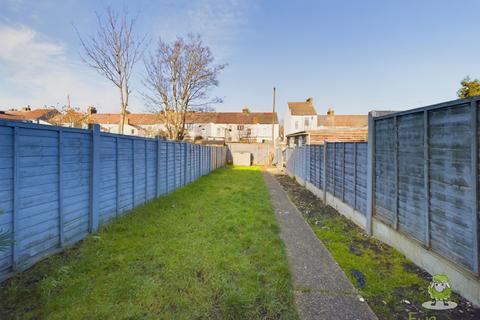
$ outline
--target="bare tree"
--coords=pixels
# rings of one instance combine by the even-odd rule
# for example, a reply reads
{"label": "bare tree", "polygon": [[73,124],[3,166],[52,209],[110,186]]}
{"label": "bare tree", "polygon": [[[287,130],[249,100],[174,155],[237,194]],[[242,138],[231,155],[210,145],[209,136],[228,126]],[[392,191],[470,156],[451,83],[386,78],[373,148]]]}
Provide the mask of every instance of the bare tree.
{"label": "bare tree", "polygon": [[211,111],[211,105],[223,101],[219,98],[210,96],[210,90],[218,85],[218,75],[225,68],[226,64],[215,64],[213,55],[209,47],[203,44],[200,36],[189,35],[185,41],[181,36],[171,43],[167,43],[160,38],[153,54],[145,61],[146,76],[144,82],[149,91],[144,95],[149,105],[162,115],[169,139],[183,140],[186,133],[186,118],[189,113],[201,111]]}
{"label": "bare tree", "polygon": [[134,31],[136,19],[129,19],[126,14],[121,15],[107,7],[106,15],[102,16],[97,13],[98,28],[96,34],[83,38],[79,35],[80,40],[84,51],[82,58],[84,62],[110,81],[118,88],[120,96],[121,116],[120,115],[119,133],[123,133],[129,98],[131,92],[130,80],[134,66],[141,57],[143,52],[143,45],[145,37],[141,38]]}

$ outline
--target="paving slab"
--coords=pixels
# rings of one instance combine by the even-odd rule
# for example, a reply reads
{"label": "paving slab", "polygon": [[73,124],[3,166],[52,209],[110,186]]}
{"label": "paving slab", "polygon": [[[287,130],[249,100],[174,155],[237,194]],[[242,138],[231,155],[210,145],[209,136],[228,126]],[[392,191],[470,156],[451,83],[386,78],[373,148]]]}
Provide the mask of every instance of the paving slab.
{"label": "paving slab", "polygon": [[295,292],[295,300],[300,317],[305,320],[316,319],[378,319],[366,302],[362,302],[358,293],[321,241],[317,237],[300,212],[289,199],[287,194],[270,172],[264,171],[264,178],[269,190],[276,218],[280,226],[280,235],[286,247],[288,261],[293,280],[293,284]]}

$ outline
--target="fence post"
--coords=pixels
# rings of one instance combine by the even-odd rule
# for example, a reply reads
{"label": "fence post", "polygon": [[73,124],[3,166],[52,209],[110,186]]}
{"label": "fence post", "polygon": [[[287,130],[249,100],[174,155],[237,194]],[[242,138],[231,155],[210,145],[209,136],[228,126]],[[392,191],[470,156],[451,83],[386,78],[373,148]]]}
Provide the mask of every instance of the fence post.
{"label": "fence post", "polygon": [[394,151],[394,172],[395,176],[394,181],[395,185],[394,198],[395,199],[394,204],[394,215],[395,213],[394,222],[394,226],[395,230],[398,230],[399,218],[398,208],[399,188],[398,189],[399,181],[399,176],[398,153],[398,117],[394,115],[394,145],[393,143]]}
{"label": "fence post", "polygon": [[323,158],[323,181],[323,201],[326,206],[326,202],[327,184],[327,162],[328,142],[325,141],[324,143]]}
{"label": "fence post", "polygon": [[15,125],[13,128],[13,192],[12,225],[12,236],[13,240],[12,247],[12,270],[15,271],[17,270],[18,258],[19,258],[18,237],[18,193],[19,171],[19,158],[18,160],[19,146],[18,129]]}
{"label": "fence post", "polygon": [[336,197],[336,162],[336,147],[337,143],[335,141],[333,144],[333,177],[332,175],[333,181],[333,196]]}
{"label": "fence post", "polygon": [[169,185],[168,170],[169,164],[168,166],[169,154],[169,143],[171,142],[166,141],[165,144],[165,182],[165,193],[168,194],[169,192]]}
{"label": "fence post", "polygon": [[156,146],[157,144],[156,170],[156,197],[159,197],[161,192],[160,189],[160,185],[161,181],[160,180],[161,176],[160,171],[160,139],[161,138],[157,137],[157,141]]}
{"label": "fence post", "polygon": [[346,190],[345,183],[345,164],[346,166],[345,156],[346,152],[345,151],[346,145],[345,141],[343,144],[342,142],[343,147],[343,151],[342,162],[343,160],[342,167],[342,202],[345,202],[345,188]]}
{"label": "fence post", "polygon": [[375,128],[374,111],[370,111],[368,115],[368,125],[367,164],[367,192],[366,225],[366,230],[369,235],[372,235],[372,219],[374,208],[374,186],[375,164]]}
{"label": "fence post", "polygon": [[90,232],[93,233],[97,231],[99,222],[98,200],[100,183],[100,126],[97,124],[93,124],[91,127],[92,140],[91,159],[92,159],[91,166],[91,177],[90,200]]}
{"label": "fence post", "polygon": [[429,159],[429,125],[428,112],[426,109],[423,113],[423,121],[424,129],[423,140],[424,162],[424,186],[425,208],[425,224],[426,228],[425,241],[426,248],[430,248],[431,244],[430,229],[431,228],[430,223],[430,214],[429,191],[430,186],[429,181],[429,164],[430,166]]}
{"label": "fence post", "polygon": [[472,137],[471,142],[471,146],[472,184],[472,205],[473,227],[473,233],[474,237],[473,246],[473,251],[474,255],[473,260],[473,269],[476,274],[478,274],[479,270],[478,235],[478,168],[478,144],[477,112],[478,114],[477,105],[477,101],[473,100],[470,104],[471,108],[471,131]]}
{"label": "fence post", "polygon": [[119,177],[120,179],[119,166],[119,154],[120,156],[119,149],[119,138],[117,135],[116,140],[116,216],[118,217],[120,213],[120,193],[119,195],[120,184]]}
{"label": "fence post", "polygon": [[148,166],[147,155],[148,155],[147,150],[148,146],[147,141],[148,140],[144,139],[145,157],[144,165],[145,169],[145,186],[144,203],[148,202],[147,201],[148,189],[148,174],[147,170]]}
{"label": "fence post", "polygon": [[59,127],[58,132],[58,202],[59,208],[58,207],[59,218],[59,241],[60,247],[64,247],[64,221],[63,198],[63,131],[61,127]]}
{"label": "fence post", "polygon": [[353,181],[353,207],[355,211],[358,208],[356,207],[357,201],[356,203],[357,194],[356,196],[357,190],[357,142],[354,142],[353,145],[354,150],[353,151],[353,166],[354,170]]}
{"label": "fence post", "polygon": [[177,176],[176,171],[177,166],[176,163],[176,141],[172,142],[173,152],[173,185],[173,189],[172,191],[176,189],[177,185],[176,176]]}
{"label": "fence post", "polygon": [[188,156],[187,147],[187,143],[184,143],[184,175],[184,185],[188,184],[187,183],[187,162]]}
{"label": "fence post", "polygon": [[131,152],[132,158],[132,209],[135,208],[136,199],[135,194],[135,178],[136,174],[135,165],[135,142],[136,142],[135,138],[132,138],[132,148]]}

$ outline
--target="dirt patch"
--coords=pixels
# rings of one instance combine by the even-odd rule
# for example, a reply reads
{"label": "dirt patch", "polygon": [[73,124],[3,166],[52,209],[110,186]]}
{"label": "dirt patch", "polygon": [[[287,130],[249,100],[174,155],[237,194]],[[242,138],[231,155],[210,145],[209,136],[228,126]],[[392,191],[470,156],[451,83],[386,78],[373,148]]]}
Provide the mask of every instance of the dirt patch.
{"label": "dirt patch", "polygon": [[[342,240],[322,239],[328,249],[328,243],[335,241],[337,246],[343,243],[347,251],[360,259],[370,258],[375,260],[381,270],[390,270],[395,267],[403,269],[408,274],[416,274],[428,284],[432,277],[428,272],[407,261],[395,266],[390,262],[395,250],[387,245],[375,239],[368,237],[360,228],[340,214],[334,208],[325,205],[312,193],[300,185],[292,178],[283,174],[274,175],[289,196],[292,201],[302,213],[308,222],[322,230],[331,231],[333,225],[339,230],[348,234],[348,238]],[[451,300],[459,303],[455,309],[446,311],[437,311],[427,310],[422,307],[425,295],[418,294],[426,290],[417,284],[406,286],[394,286],[388,299],[381,295],[375,295],[367,301],[380,319],[419,319],[464,319],[469,320],[480,319],[480,309],[475,307],[468,301],[457,294],[452,295]],[[359,289],[365,285],[369,285],[368,280],[366,284],[362,273],[355,269],[344,269],[345,274],[352,274],[354,285]],[[383,284],[377,282],[377,287]]]}

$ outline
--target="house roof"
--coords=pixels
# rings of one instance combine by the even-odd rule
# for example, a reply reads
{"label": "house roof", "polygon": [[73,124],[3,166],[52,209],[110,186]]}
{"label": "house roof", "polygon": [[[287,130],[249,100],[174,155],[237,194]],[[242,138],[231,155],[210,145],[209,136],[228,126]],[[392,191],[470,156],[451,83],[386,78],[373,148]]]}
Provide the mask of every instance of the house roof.
{"label": "house roof", "polygon": [[317,114],[311,100],[307,101],[299,102],[288,102],[288,108],[290,109],[291,115],[296,116],[304,116],[315,115]]}
{"label": "house roof", "polygon": [[4,113],[0,113],[0,119],[10,120],[15,121],[31,121],[43,119],[47,119],[51,117],[59,111],[53,109],[49,109],[43,108],[39,109],[25,111],[19,110],[14,110],[4,111]]}
{"label": "house roof", "polygon": [[224,112],[222,113],[217,113],[216,123],[229,124],[272,124],[272,119],[275,124],[278,124],[278,118],[276,113],[268,112]]}
{"label": "house roof", "polygon": [[[152,125],[163,122],[162,117],[158,114],[127,114],[128,123],[132,125]],[[95,113],[88,117],[88,123],[111,124],[118,124],[120,121],[120,114],[100,113]]]}
{"label": "house roof", "polygon": [[[44,119],[53,124],[60,125],[63,123],[80,122],[103,124],[118,124],[120,121],[120,113],[96,113],[88,115],[87,113],[75,111],[69,112],[67,115],[61,114],[55,109],[36,109],[29,111],[6,111],[0,114],[0,119],[19,121],[28,121],[40,119]],[[209,123],[232,124],[271,124],[273,119],[275,124],[279,124],[277,113],[267,112],[192,112],[186,114],[186,123]],[[164,115],[150,113],[138,114],[132,113],[127,115],[129,125],[152,125],[164,122]]]}
{"label": "house roof", "polygon": [[322,115],[317,117],[317,126],[322,127],[322,126],[327,127],[368,127],[368,115]]}
{"label": "house roof", "polygon": [[[216,113],[212,112],[196,112],[186,114],[186,123],[211,123],[234,124],[272,124],[272,112],[250,112],[246,113],[240,112],[220,112]],[[159,114],[128,114],[127,116],[129,124],[136,125],[145,125],[161,123],[163,122],[163,116]],[[89,122],[103,124],[117,124],[120,120],[120,114],[94,114],[89,117]],[[276,113],[273,115],[275,124],[278,124],[278,118]]]}

